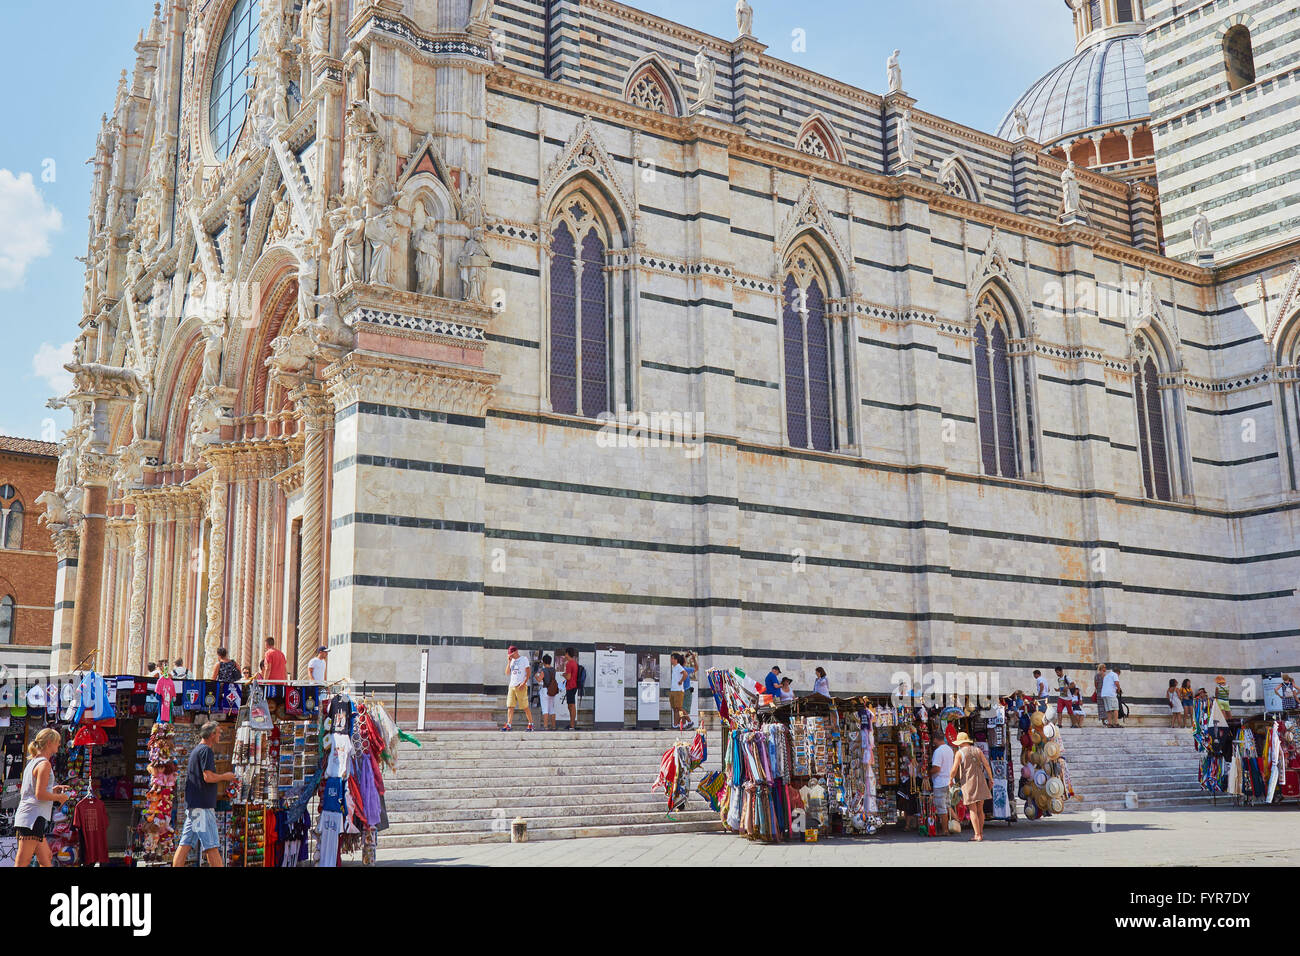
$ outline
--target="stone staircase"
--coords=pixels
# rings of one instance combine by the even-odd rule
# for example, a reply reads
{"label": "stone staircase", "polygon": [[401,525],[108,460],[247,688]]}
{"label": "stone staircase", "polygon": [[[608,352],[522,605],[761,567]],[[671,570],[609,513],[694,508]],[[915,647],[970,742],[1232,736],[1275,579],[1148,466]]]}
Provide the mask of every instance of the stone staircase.
{"label": "stone staircase", "polygon": [[1130,788],[1138,794],[1140,810],[1201,804],[1209,800],[1209,795],[1200,788],[1198,780],[1199,755],[1195,748],[1190,729],[1148,726],[1107,729],[1097,725],[1077,729],[1065,727],[1061,731],[1065,757],[1068,762],[1076,798],[1067,803],[1067,811],[1091,810],[1098,807],[1109,810],[1124,809],[1124,795]]}
{"label": "stone staircase", "polygon": [[[438,730],[414,734],[424,746],[401,745],[397,770],[386,775],[386,805],[391,826],[379,836],[382,849],[509,841],[511,822],[519,815],[527,821],[529,841],[599,836],[649,834],[720,829],[718,817],[693,790],[685,810],[666,820],[666,795],[651,791],[663,753],[678,739],[689,741],[691,735],[666,731],[580,732],[519,732]],[[708,762],[691,777],[694,785],[705,770],[721,768],[715,735],[711,735]]]}

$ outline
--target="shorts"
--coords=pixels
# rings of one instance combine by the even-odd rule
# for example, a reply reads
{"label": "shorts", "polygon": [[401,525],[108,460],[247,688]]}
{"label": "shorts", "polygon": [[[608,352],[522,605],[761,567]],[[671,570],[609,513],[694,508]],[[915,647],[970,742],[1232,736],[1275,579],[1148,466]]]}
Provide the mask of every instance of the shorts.
{"label": "shorts", "polygon": [[29,828],[27,827],[15,826],[15,835],[21,839],[26,838],[38,840],[44,840],[46,836],[49,820],[44,817],[37,817],[33,822],[33,826]]}
{"label": "shorts", "polygon": [[692,687],[684,690],[683,710],[689,714],[692,708],[694,699],[695,689],[696,688]]}
{"label": "shorts", "polygon": [[551,695],[544,693],[541,696],[541,712],[543,716],[555,714],[556,700],[556,695]]}
{"label": "shorts", "polygon": [[525,709],[529,708],[529,701],[528,688],[526,684],[520,684],[509,688],[507,702],[507,707]]}
{"label": "shorts", "polygon": [[1179,714],[1183,711],[1183,707],[1181,702],[1177,704],[1171,703],[1170,706],[1170,713],[1175,715]]}
{"label": "shorts", "polygon": [[1072,703],[1068,700],[1061,698],[1057,698],[1056,705],[1058,714],[1074,714],[1074,709]]}
{"label": "shorts", "polygon": [[219,848],[219,838],[215,809],[188,809],[182,831],[177,846],[195,846],[202,852]]}
{"label": "shorts", "polygon": [[572,688],[565,691],[565,699],[566,703],[571,705],[576,703],[577,693],[577,688]]}
{"label": "shorts", "polygon": [[682,711],[683,707],[684,693],[681,691],[670,691],[668,696],[671,707],[675,713]]}
{"label": "shorts", "polygon": [[1114,696],[1101,697],[1101,710],[1108,712],[1118,711],[1119,707],[1118,698]]}
{"label": "shorts", "polygon": [[933,794],[933,803],[936,814],[946,814],[949,810],[949,793],[947,785],[936,789]]}

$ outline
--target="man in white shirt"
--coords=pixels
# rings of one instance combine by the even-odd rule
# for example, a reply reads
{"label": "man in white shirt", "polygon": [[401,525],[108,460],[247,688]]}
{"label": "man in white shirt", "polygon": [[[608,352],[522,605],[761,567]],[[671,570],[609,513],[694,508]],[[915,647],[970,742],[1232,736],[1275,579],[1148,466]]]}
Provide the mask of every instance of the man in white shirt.
{"label": "man in white shirt", "polygon": [[1118,699],[1118,681],[1114,670],[1108,670],[1103,673],[1099,695],[1099,710],[1103,715],[1103,723],[1110,727],[1117,727],[1119,706]]}
{"label": "man in white shirt", "polygon": [[314,684],[323,685],[327,684],[327,661],[329,650],[327,646],[319,646],[316,655],[308,664],[309,678]]}
{"label": "man in white shirt", "polygon": [[517,706],[523,710],[528,721],[526,730],[532,733],[534,729],[529,702],[529,682],[531,671],[528,659],[519,650],[516,646],[512,645],[508,648],[506,673],[509,681],[507,704],[507,720],[501,731],[506,732],[510,731],[514,711]]}
{"label": "man in white shirt", "polygon": [[674,652],[670,658],[672,663],[670,675],[669,698],[672,715],[672,721],[674,728],[685,729],[688,719],[684,710],[684,684],[686,675],[683,656]]}
{"label": "man in white shirt", "polygon": [[182,680],[189,679],[190,675],[187,669],[184,665],[182,658],[178,658],[174,661],[174,665],[170,670],[169,676],[174,680]]}
{"label": "man in white shirt", "polygon": [[948,792],[955,754],[945,736],[934,749],[929,770],[931,780],[934,806],[937,819],[937,834],[941,836],[949,835],[948,822],[949,809]]}
{"label": "man in white shirt", "polygon": [[1041,712],[1045,712],[1047,708],[1047,701],[1049,690],[1049,686],[1047,681],[1043,676],[1040,670],[1034,669],[1033,674],[1035,680],[1037,703],[1037,709]]}

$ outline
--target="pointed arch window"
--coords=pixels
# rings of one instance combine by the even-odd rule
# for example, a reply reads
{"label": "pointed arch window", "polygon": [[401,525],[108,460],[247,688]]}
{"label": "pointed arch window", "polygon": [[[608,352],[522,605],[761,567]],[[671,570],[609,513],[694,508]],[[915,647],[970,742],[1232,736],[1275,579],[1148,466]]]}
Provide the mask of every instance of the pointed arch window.
{"label": "pointed arch window", "polygon": [[13,486],[7,484],[0,487],[0,548],[8,550],[18,550],[22,548],[22,539],[24,519],[24,508]]}
{"label": "pointed arch window", "polygon": [[1227,30],[1222,41],[1229,91],[1236,91],[1254,83],[1256,78],[1252,38],[1249,28],[1242,24],[1237,24]]}
{"label": "pointed arch window", "polygon": [[1144,495],[1149,498],[1167,501],[1173,500],[1175,491],[1175,436],[1172,432],[1175,421],[1160,381],[1160,366],[1154,346],[1143,336],[1138,336],[1135,342],[1134,377],[1133,387]]}
{"label": "pointed arch window", "polygon": [[974,367],[981,464],[985,474],[1019,478],[1037,470],[1032,391],[1029,385],[1032,375],[1028,351],[1017,355],[1013,350],[1013,325],[1007,308],[990,289],[981,296],[975,315],[974,342]]}
{"label": "pointed arch window", "polygon": [[655,112],[671,116],[677,115],[676,100],[667,83],[655,67],[647,65],[636,74],[628,85],[626,100],[632,105]]}
{"label": "pointed arch window", "polygon": [[939,180],[942,187],[947,194],[955,197],[972,201],[979,201],[980,197],[974,183],[974,179],[965,163],[959,157],[953,156],[946,161],[940,169]]}
{"label": "pointed arch window", "polygon": [[844,162],[843,155],[836,138],[824,120],[817,115],[805,122],[796,139],[796,148],[801,152],[823,159],[839,162]]}
{"label": "pointed arch window", "polygon": [[809,251],[801,249],[791,258],[782,288],[783,296],[782,336],[783,340],[787,437],[791,446],[830,451],[836,448],[835,397],[830,323],[827,313],[827,290],[831,287]]}
{"label": "pointed arch window", "polygon": [[550,235],[550,405],[555,412],[593,417],[612,410],[610,383],[610,300],[606,255],[609,239],[590,202],[578,194],[565,201],[554,218]]}

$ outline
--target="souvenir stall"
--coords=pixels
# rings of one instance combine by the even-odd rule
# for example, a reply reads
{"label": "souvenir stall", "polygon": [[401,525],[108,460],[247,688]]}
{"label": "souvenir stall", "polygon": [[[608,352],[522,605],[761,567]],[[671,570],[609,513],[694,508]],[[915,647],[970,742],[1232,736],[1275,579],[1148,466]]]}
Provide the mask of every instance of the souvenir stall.
{"label": "souvenir stall", "polygon": [[760,688],[740,671],[709,670],[707,677],[722,724],[723,770],[707,774],[696,790],[717,809],[729,830],[769,843],[799,838],[811,842],[826,834],[868,834],[877,832],[891,812],[883,808],[877,761],[884,760],[896,768],[896,752],[881,758],[876,744],[877,725],[893,728],[893,709],[884,702],[873,703],[865,698],[830,699],[816,695],[783,704],[760,706]]}
{"label": "souvenir stall", "polygon": [[342,855],[360,852],[363,864],[373,862],[378,830],[388,826],[383,804],[383,767],[394,765],[398,739],[404,738],[378,700],[358,699],[311,684],[272,685],[103,676],[91,671],[32,687],[0,710],[0,744],[5,756],[3,792],[0,796],[0,866],[13,863],[16,847],[13,825],[28,742],[43,726],[62,730],[65,742],[54,762],[55,779],[73,788],[76,796],[54,812],[48,839],[59,865],[167,865],[185,814],[184,783],[188,754],[199,744],[200,727],[211,719],[219,728],[212,743],[218,772],[234,771],[238,780],[218,788],[217,818],[227,867],[337,865]]}
{"label": "souvenir stall", "polygon": [[1236,806],[1266,805],[1300,799],[1300,721],[1274,714],[1226,718],[1222,723],[1212,723],[1209,728],[1201,769],[1201,786],[1215,796],[1224,795],[1232,797]]}
{"label": "souvenir stall", "polygon": [[[984,802],[985,821],[1001,821],[1011,825],[1018,819],[1015,800],[1016,788],[1016,766],[1012,759],[1011,742],[1017,727],[1013,716],[1009,718],[1007,707],[1001,702],[989,708],[980,709],[967,702],[965,707],[949,706],[942,708],[932,718],[931,738],[943,737],[951,744],[959,733],[966,733],[989,760],[993,778],[991,782],[992,797]],[[959,801],[950,801],[950,814],[963,824],[968,817],[966,806]]]}
{"label": "souvenir stall", "polygon": [[[1016,717],[1020,732],[1021,754],[1021,770],[1018,791],[1024,802],[1024,816],[1030,821],[1064,812],[1066,801],[1074,797],[1068,763],[1065,758],[1063,742],[1057,726],[1042,712],[1030,705],[1029,709],[1021,711]],[[1008,714],[1015,714],[1014,702],[1008,702]]]}

